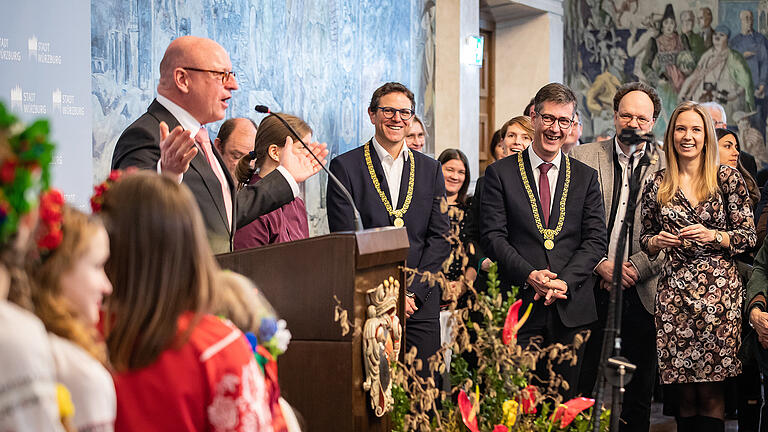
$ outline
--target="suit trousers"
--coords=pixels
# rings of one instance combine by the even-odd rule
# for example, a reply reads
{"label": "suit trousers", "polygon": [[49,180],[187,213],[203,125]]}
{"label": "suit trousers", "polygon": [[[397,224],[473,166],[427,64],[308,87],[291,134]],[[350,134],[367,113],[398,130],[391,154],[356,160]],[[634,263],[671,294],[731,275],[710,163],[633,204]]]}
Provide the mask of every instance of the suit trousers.
{"label": "suit trousers", "polygon": [[[414,345],[417,349],[417,359],[421,360],[422,364],[422,368],[417,374],[424,378],[430,377],[429,368],[429,358],[435,354],[440,347],[440,328],[439,317],[432,319],[422,319],[418,320],[410,319],[406,319],[405,334],[405,353],[409,352]],[[441,378],[439,372],[433,375],[437,389],[441,388]],[[437,362],[443,359],[436,359]]]}
{"label": "suit trousers", "polygon": [[[532,287],[526,287],[522,293],[523,304],[519,311],[521,317],[529,303],[533,302],[533,307],[529,317],[518,333],[518,345],[524,348],[532,342],[543,348],[556,343],[567,345],[572,344],[575,335],[586,330],[588,326],[566,327],[561,320],[555,304],[544,306],[544,300],[532,301],[535,293]],[[585,345],[583,343],[577,351],[577,361],[575,366],[570,366],[569,361],[553,365],[554,372],[562,377],[569,385],[569,390],[559,389],[559,392],[565,402],[576,395],[576,388]],[[546,387],[549,378],[545,359],[540,359],[531,383],[538,387]]]}
{"label": "suit trousers", "polygon": [[[656,373],[655,319],[643,306],[635,288],[630,288],[623,291],[623,304],[621,333],[622,341],[622,349],[621,354],[637,367],[632,379],[625,387],[620,426],[622,432],[640,431],[647,432],[650,427],[651,399]],[[598,320],[590,326],[591,335],[587,345],[578,386],[578,394],[595,397],[601,349],[603,344],[609,298],[609,292],[596,288],[596,298],[598,310]]]}

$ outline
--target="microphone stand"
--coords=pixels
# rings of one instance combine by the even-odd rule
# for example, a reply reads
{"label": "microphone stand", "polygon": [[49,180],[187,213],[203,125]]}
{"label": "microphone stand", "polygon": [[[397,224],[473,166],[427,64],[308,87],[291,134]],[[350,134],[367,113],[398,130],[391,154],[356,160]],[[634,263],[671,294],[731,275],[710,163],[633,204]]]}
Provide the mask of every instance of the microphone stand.
{"label": "microphone stand", "polygon": [[600,411],[604,401],[606,384],[612,384],[612,400],[610,406],[610,432],[618,432],[625,386],[631,379],[636,367],[625,358],[621,356],[621,330],[623,303],[623,293],[622,282],[624,255],[626,250],[628,233],[633,232],[636,203],[639,192],[642,174],[634,178],[634,162],[636,147],[639,143],[645,141],[648,154],[653,151],[653,135],[638,136],[635,131],[629,132],[625,129],[621,134],[622,142],[632,142],[631,152],[628,164],[629,191],[627,205],[624,220],[620,229],[618,240],[616,247],[609,304],[598,372],[597,391],[592,418],[593,426],[593,432],[600,432]]}
{"label": "microphone stand", "polygon": [[271,112],[268,107],[261,105],[257,105],[254,109],[260,113],[271,114],[281,121],[298,140],[302,145],[313,157],[328,176],[342,192],[348,202],[352,208],[356,233],[357,231],[363,231],[360,214],[354,203],[354,201],[351,195],[347,189],[338,179],[334,174],[332,174],[310,149],[295,130],[282,116],[277,113]]}

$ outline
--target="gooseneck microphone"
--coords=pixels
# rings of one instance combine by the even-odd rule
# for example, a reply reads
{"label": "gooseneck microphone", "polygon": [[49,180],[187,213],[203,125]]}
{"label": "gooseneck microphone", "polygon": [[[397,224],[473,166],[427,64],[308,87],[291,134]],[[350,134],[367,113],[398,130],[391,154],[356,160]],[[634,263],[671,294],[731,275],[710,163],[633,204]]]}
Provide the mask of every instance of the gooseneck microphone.
{"label": "gooseneck microphone", "polygon": [[269,114],[273,115],[284,124],[303,146],[313,157],[318,163],[323,170],[327,173],[329,178],[339,187],[353,210],[354,223],[356,231],[363,231],[363,228],[360,214],[354,203],[354,201],[351,195],[347,189],[338,179],[334,174],[332,174],[310,149],[300,136],[294,129],[282,116],[277,113],[271,112],[267,106],[261,105],[256,105],[254,109],[260,113]]}

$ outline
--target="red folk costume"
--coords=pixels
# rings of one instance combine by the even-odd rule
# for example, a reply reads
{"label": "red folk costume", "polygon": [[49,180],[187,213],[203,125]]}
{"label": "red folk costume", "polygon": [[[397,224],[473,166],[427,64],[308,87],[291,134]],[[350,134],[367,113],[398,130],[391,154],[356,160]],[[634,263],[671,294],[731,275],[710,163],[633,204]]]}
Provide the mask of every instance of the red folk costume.
{"label": "red folk costume", "polygon": [[[256,431],[272,431],[270,409],[268,405],[264,378],[243,333],[231,324],[211,315],[202,317],[191,333],[187,342],[179,349],[170,348],[161,353],[153,364],[141,369],[116,374],[114,378],[117,395],[117,417],[115,431],[231,431],[235,432]],[[194,315],[190,312],[181,316],[178,321],[177,337],[181,337],[187,329]]]}

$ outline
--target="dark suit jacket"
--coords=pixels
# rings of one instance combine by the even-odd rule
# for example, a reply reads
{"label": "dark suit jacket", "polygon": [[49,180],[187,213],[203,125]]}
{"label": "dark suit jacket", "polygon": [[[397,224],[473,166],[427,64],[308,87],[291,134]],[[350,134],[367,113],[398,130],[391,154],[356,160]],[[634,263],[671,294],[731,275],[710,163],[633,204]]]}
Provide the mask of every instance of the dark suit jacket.
{"label": "dark suit jacket", "polygon": [[[190,167],[184,175],[182,183],[190,189],[195,197],[203,217],[209,242],[214,253],[231,252],[234,231],[229,228],[233,225],[228,222],[220,182],[201,150],[190,163]],[[159,144],[160,140],[159,123],[164,120],[168,125],[170,131],[180,124],[177,119],[155,99],[145,113],[125,130],[118,140],[112,157],[112,169],[121,169],[133,166],[143,169],[156,170],[160,154]],[[293,194],[289,184],[279,172],[270,173],[266,178],[252,186],[247,186],[237,194],[234,182],[225,166],[217,150],[213,146],[213,151],[222,167],[232,194],[233,218],[237,228],[243,227],[261,215],[268,213],[293,200]]]}
{"label": "dark suit jacket", "polygon": [[[554,239],[554,248],[548,252],[543,245],[543,238],[536,226],[529,201],[518,166],[518,157],[522,157],[529,181],[537,202],[539,201],[537,188],[532,171],[528,151],[492,163],[485,171],[485,182],[481,207],[481,243],[487,255],[499,264],[502,281],[523,287],[531,271],[549,268],[568,284],[568,299],[554,302],[563,324],[569,328],[585,325],[597,319],[595,300],[593,291],[594,281],[593,269],[607,250],[607,237],[602,198],[595,170],[576,160],[571,159],[571,179],[566,204],[566,213],[562,230]],[[559,204],[565,184],[565,158],[561,163],[554,195],[550,221],[553,229],[560,213]],[[542,219],[541,206],[539,202],[538,209]]]}
{"label": "dark suit jacket", "polygon": [[[583,162],[597,171],[606,213],[606,222],[615,224],[619,223],[617,219],[618,197],[620,191],[614,189],[617,180],[615,176],[615,145],[614,138],[611,139],[582,145],[574,148],[569,155]],[[641,250],[639,240],[642,227],[641,205],[642,193],[638,193],[635,210],[633,229],[628,255],[630,260],[638,270],[639,278],[636,288],[639,297],[643,305],[650,314],[654,314],[656,289],[658,279],[661,268],[661,259],[650,260],[646,253]],[[652,179],[657,171],[666,167],[665,159],[663,151],[657,147],[655,151],[655,157],[650,158],[648,149],[633,173],[641,172],[640,187],[642,188],[648,180]],[[606,233],[610,237],[610,230]]]}
{"label": "dark suit jacket", "polygon": [[[415,162],[414,192],[410,206],[404,217],[410,245],[407,261],[408,267],[431,272],[438,272],[450,251],[450,244],[446,239],[450,226],[448,216],[440,211],[440,204],[445,195],[445,186],[440,163],[433,159],[418,152],[412,152],[414,158],[409,158],[404,165],[397,208],[401,208],[407,194],[410,165]],[[361,221],[364,229],[391,226],[393,222],[373,185],[364,157],[364,145],[334,158],[330,164],[330,170],[349,191],[361,215]],[[326,201],[330,232],[351,231],[355,229],[352,209],[337,186],[332,181],[328,181]],[[408,289],[415,293],[419,309],[411,319],[433,319],[438,317],[441,292],[437,284],[433,288],[415,281]],[[377,153],[369,141],[372,162],[382,190],[390,201],[389,188]]]}

